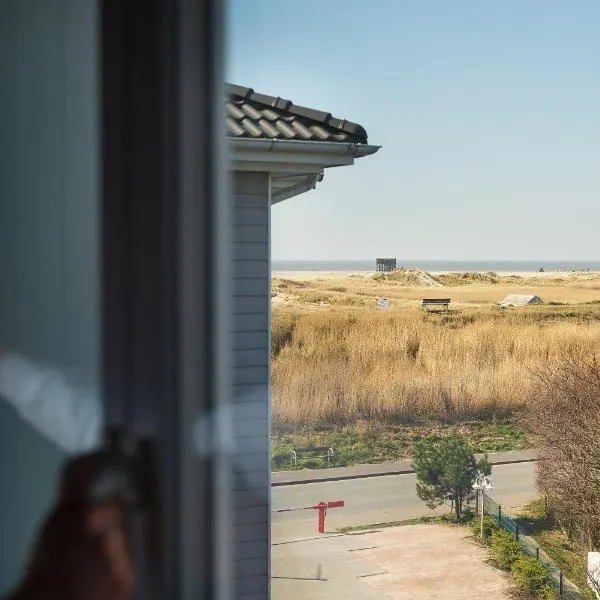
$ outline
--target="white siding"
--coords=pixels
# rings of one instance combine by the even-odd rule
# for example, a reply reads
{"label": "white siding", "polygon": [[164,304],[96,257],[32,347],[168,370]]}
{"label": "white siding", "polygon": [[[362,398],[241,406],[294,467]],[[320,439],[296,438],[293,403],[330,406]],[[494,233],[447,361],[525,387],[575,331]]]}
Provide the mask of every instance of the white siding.
{"label": "white siding", "polygon": [[236,173],[234,177],[232,218],[233,222],[233,297],[232,336],[234,400],[234,433],[236,444],[236,466],[233,498],[235,509],[234,533],[235,597],[242,599],[267,599],[269,594],[270,552],[270,249],[270,212],[269,177],[267,173]]}

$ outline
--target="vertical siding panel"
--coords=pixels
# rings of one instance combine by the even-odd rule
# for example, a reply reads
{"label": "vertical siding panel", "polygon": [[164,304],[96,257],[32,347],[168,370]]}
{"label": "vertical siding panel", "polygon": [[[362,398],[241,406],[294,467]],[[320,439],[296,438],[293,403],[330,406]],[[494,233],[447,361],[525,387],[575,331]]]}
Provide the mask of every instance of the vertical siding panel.
{"label": "vertical siding panel", "polygon": [[237,458],[234,487],[235,503],[238,508],[234,532],[235,598],[268,598],[270,581],[270,338],[270,208],[269,177],[267,173],[235,173],[232,203],[233,257],[233,298],[232,337],[234,397],[234,433]]}

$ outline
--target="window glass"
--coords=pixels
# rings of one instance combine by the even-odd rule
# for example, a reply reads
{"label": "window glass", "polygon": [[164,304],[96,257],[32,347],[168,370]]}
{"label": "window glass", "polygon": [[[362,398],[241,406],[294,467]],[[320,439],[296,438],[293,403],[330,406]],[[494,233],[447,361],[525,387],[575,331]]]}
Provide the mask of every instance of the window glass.
{"label": "window glass", "polygon": [[[98,387],[99,343],[98,192],[98,158],[96,8],[92,0],[23,3],[18,0],[8,0],[0,4],[0,78],[3,92],[0,96],[0,315],[0,523],[2,549],[0,553],[0,595],[8,590],[21,572],[30,542],[55,493],[56,475],[67,453],[93,445],[97,438],[96,417],[100,408],[94,392]],[[77,431],[72,427],[73,419],[86,426]],[[60,407],[53,402],[59,396],[64,399]]]}
{"label": "window glass", "polygon": [[[539,559],[540,549],[558,557],[569,547],[569,571],[530,565],[552,587],[538,590],[549,598],[571,578],[585,595],[588,551],[600,550],[597,463],[600,310],[600,262],[598,252],[600,124],[598,67],[600,3],[504,3],[307,0],[303,2],[229,0],[227,46],[226,129],[235,169],[232,206],[234,229],[234,404],[236,451],[256,473],[253,498],[243,485],[237,492],[235,541],[240,577],[239,590],[249,593],[264,586],[267,561],[272,598],[467,597],[472,567],[482,594],[495,596],[508,579],[485,564],[488,554],[466,540],[468,529],[443,527],[439,520],[465,525],[475,517],[477,537],[497,526],[519,539],[523,553]],[[260,544],[260,535],[268,521],[271,535]],[[444,556],[430,557],[441,546]]]}

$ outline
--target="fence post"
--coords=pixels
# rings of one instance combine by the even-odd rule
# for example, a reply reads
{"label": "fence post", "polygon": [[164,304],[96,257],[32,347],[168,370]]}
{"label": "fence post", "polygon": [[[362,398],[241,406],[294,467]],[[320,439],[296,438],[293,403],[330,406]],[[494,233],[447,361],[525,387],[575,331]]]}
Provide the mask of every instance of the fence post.
{"label": "fence post", "polygon": [[539,545],[537,548],[536,546],[536,560],[539,561],[539,557],[540,551]]}
{"label": "fence post", "polygon": [[498,525],[501,525],[501,505],[499,505],[498,508]]}
{"label": "fence post", "polygon": [[519,526],[517,522],[515,532],[515,537],[516,541],[519,541]]}
{"label": "fence post", "polygon": [[564,589],[563,588],[563,573],[561,570],[559,573],[559,593],[560,597],[562,597]]}

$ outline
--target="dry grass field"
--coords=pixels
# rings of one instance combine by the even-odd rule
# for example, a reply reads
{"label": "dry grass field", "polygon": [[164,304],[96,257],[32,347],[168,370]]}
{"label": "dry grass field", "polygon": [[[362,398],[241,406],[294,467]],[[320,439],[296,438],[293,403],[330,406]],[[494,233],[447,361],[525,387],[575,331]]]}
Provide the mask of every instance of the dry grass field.
{"label": "dry grass field", "polygon": [[[548,274],[524,277],[489,274],[448,274],[432,276],[414,270],[387,274],[303,279],[273,278],[273,333],[272,342],[273,424],[275,433],[333,431],[343,428],[370,427],[373,423],[395,425],[448,425],[475,422],[507,422],[531,398],[532,372],[553,357],[566,353],[594,354],[600,347],[600,273]],[[539,294],[546,303],[539,306],[502,309],[496,303],[510,293]],[[422,297],[451,297],[450,313],[426,313],[419,307]],[[376,309],[375,298],[388,297],[391,303],[390,309]]]}

